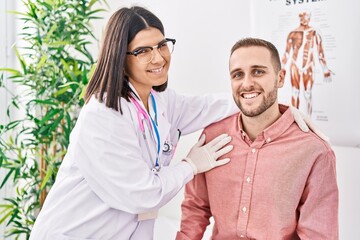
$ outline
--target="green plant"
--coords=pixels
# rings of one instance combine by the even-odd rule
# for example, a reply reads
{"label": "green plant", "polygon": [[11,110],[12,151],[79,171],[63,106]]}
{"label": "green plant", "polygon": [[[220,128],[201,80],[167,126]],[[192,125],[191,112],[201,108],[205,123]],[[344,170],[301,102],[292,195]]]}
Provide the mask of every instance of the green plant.
{"label": "green plant", "polygon": [[[88,82],[94,62],[93,58],[88,49],[91,43],[96,40],[92,32],[90,23],[94,20],[100,18],[96,15],[105,9],[96,7],[103,3],[107,4],[105,0],[23,0],[27,12],[11,12],[20,16],[24,24],[20,35],[25,47],[14,49],[20,65],[20,69],[1,68],[3,74],[0,79],[0,87],[7,89],[7,85],[11,83],[16,85],[17,92],[12,93],[11,102],[7,109],[8,123],[0,125],[0,167],[6,170],[5,178],[0,180],[0,189],[7,183],[14,185],[15,197],[4,198],[0,207],[0,223],[6,223],[6,236],[13,236],[17,239],[22,235],[28,240],[32,226],[48,192],[54,182],[60,164],[68,146],[70,132],[76,121],[79,108],[83,105],[82,92]],[[20,112],[20,117],[14,118],[11,108]]]}

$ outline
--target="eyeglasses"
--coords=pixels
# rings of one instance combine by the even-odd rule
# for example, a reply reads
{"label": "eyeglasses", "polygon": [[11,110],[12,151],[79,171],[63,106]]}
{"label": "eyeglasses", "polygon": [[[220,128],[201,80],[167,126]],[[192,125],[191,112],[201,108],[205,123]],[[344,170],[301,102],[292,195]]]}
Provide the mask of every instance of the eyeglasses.
{"label": "eyeglasses", "polygon": [[137,57],[138,61],[143,64],[147,64],[153,60],[154,54],[153,50],[156,48],[163,57],[166,57],[171,55],[174,49],[174,44],[175,46],[176,41],[175,39],[165,38],[164,40],[160,42],[156,45],[151,47],[151,46],[140,47],[130,52],[126,52],[126,54],[131,55]]}

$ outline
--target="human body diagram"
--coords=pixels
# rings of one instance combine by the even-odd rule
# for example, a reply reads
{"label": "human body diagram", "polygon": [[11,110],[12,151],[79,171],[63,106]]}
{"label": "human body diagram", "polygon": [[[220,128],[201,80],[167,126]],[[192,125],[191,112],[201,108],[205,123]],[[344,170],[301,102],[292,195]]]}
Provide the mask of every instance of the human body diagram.
{"label": "human body diagram", "polygon": [[[292,91],[292,97],[291,102],[294,107],[299,108],[300,100],[300,85],[303,84],[304,92],[304,96],[306,103],[307,114],[311,117],[312,111],[312,88],[314,83],[315,61],[318,60],[322,68],[324,82],[331,82],[333,73],[327,66],[322,42],[322,38],[320,34],[316,29],[309,25],[310,17],[310,13],[306,12],[299,13],[300,22],[300,26],[295,29],[288,34],[285,53],[282,58],[283,68],[289,61],[289,69]],[[318,58],[315,58],[316,54]]]}

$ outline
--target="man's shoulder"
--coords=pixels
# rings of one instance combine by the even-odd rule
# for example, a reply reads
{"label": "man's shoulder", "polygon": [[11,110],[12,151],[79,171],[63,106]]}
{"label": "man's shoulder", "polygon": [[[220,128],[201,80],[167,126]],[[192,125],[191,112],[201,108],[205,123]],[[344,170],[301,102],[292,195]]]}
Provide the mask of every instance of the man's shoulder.
{"label": "man's shoulder", "polygon": [[303,132],[298,125],[294,122],[291,129],[293,130],[289,132],[289,133],[299,146],[306,146],[306,149],[313,151],[326,152],[332,151],[330,144],[321,138],[314,132],[311,130],[308,132]]}
{"label": "man's shoulder", "polygon": [[208,133],[212,133],[214,134],[221,133],[226,131],[227,133],[229,130],[230,129],[235,129],[237,126],[238,117],[239,113],[236,113],[224,119],[217,122],[213,123],[205,128],[204,131]]}

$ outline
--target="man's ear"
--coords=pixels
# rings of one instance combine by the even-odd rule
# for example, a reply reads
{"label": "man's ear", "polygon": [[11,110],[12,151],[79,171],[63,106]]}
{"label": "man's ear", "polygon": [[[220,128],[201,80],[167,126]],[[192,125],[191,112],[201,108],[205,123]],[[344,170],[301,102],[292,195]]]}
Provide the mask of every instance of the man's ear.
{"label": "man's ear", "polygon": [[286,71],[285,69],[281,69],[278,73],[278,86],[279,88],[283,87],[285,81],[285,77]]}

